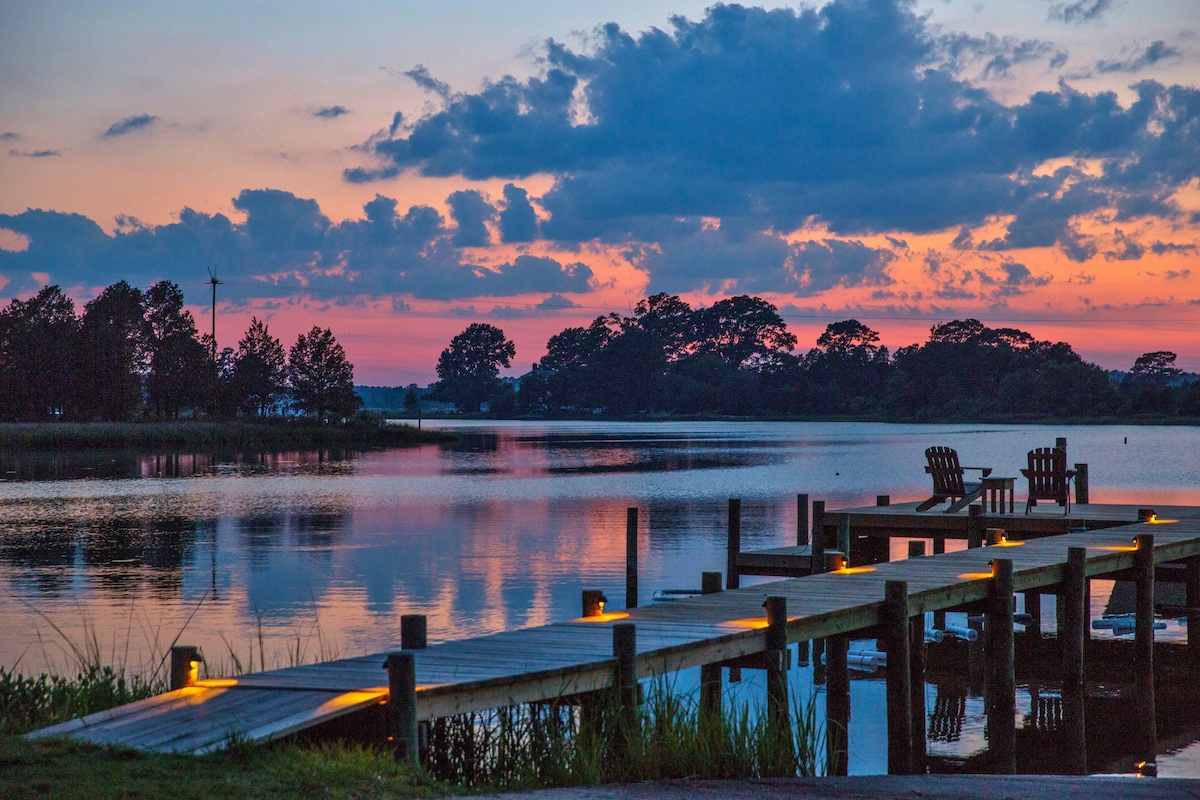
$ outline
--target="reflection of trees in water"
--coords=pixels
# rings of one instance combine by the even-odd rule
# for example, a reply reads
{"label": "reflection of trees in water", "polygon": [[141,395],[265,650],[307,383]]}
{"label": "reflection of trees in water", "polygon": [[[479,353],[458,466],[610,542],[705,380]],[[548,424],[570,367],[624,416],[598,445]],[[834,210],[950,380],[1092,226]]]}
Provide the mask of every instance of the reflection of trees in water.
{"label": "reflection of trees in water", "polygon": [[90,575],[101,587],[119,595],[129,594],[142,585],[149,587],[153,596],[168,597],[177,594],[181,585],[183,565],[190,559],[198,534],[197,521],[181,516],[162,516],[148,519],[119,518],[89,525],[83,529],[82,556]]}
{"label": "reflection of trees in water", "polygon": [[0,454],[0,472],[9,481],[65,480],[88,478],[142,478],[142,464],[138,454],[130,451],[86,450],[44,451],[40,450],[11,450]]}
{"label": "reflection of trees in water", "polygon": [[70,582],[69,572],[75,557],[75,530],[73,526],[32,521],[0,530],[0,561],[17,568],[30,579],[30,583],[41,593],[55,595],[69,588]]}
{"label": "reflection of trees in water", "polygon": [[8,450],[0,454],[0,478],[13,481],[68,480],[86,478],[127,479],[182,478],[220,473],[243,474],[353,474],[354,460],[358,454],[353,450],[331,449],[320,451],[262,453],[247,452],[148,454],[144,451],[101,449],[75,450]]}
{"label": "reflection of trees in water", "polygon": [[329,551],[340,543],[349,527],[351,515],[344,507],[330,507],[309,509],[289,514],[261,515],[239,518],[237,524],[239,542],[249,565],[255,568],[265,567],[269,562],[270,552],[287,549],[287,532],[292,531],[292,542],[295,547],[319,556],[322,561],[327,561]]}

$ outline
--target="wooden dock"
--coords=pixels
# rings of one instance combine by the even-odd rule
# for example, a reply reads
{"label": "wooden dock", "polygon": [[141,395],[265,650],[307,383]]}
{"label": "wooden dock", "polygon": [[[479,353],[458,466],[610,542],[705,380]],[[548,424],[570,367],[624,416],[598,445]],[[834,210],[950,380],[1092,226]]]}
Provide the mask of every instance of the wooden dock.
{"label": "wooden dock", "polygon": [[[632,623],[636,632],[636,677],[662,676],[686,668],[751,663],[780,644],[771,634],[785,631],[787,643],[842,637],[870,629],[901,636],[909,620],[925,613],[1001,601],[1010,592],[1059,592],[1070,573],[1071,548],[1083,548],[1084,577],[1123,575],[1153,581],[1154,564],[1187,563],[1190,606],[1200,602],[1200,531],[1200,508],[1160,508],[1157,522],[1136,523],[1137,507],[1091,505],[1054,518],[1046,511],[1020,521],[1010,514],[997,525],[1016,531],[1038,529],[1039,538],[778,581],[555,624],[438,644],[411,652],[415,663],[415,718],[422,720],[537,701],[551,700],[612,687],[617,679],[613,629]],[[33,737],[61,735],[97,743],[123,745],[150,751],[202,753],[223,748],[229,741],[270,741],[378,706],[388,699],[388,674],[384,669],[385,653],[217,680],[200,680],[185,688],[31,733]],[[852,520],[887,519],[887,525],[930,535],[958,530],[966,524],[964,516],[914,512],[903,505],[842,511]],[[769,628],[763,600],[769,597],[786,610],[786,626]],[[1103,527],[1104,529],[1053,535],[1057,527]],[[889,665],[889,697],[898,658],[897,649]],[[1151,536],[1140,541],[1152,545],[1140,551],[1134,545],[1135,535]],[[1192,627],[1188,644],[1200,641]],[[903,589],[897,613],[896,587]]]}

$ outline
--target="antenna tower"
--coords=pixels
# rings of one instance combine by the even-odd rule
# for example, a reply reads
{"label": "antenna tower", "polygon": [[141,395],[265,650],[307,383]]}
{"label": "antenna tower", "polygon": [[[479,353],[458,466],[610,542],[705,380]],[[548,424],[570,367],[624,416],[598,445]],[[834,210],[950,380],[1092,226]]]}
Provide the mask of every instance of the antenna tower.
{"label": "antenna tower", "polygon": [[212,351],[211,356],[214,362],[216,361],[217,348],[215,332],[216,320],[216,286],[222,282],[217,277],[213,268],[208,268],[210,278],[208,282],[212,287]]}

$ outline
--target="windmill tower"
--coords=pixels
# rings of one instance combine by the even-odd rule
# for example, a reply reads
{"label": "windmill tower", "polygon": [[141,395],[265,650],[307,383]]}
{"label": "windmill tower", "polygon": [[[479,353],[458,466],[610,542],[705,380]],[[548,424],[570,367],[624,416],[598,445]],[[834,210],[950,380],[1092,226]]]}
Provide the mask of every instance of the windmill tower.
{"label": "windmill tower", "polygon": [[216,288],[221,282],[216,276],[215,272],[212,268],[208,268],[210,278],[208,282],[212,287],[212,351],[211,356],[214,362],[216,361],[217,347],[215,334],[216,316]]}

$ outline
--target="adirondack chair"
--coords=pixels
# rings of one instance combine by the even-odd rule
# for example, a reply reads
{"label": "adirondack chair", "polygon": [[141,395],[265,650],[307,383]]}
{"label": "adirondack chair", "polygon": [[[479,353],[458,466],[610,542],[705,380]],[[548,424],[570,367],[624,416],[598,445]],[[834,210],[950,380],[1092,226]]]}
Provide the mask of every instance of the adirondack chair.
{"label": "adirondack chair", "polygon": [[1039,499],[1053,500],[1064,507],[1064,515],[1070,512],[1070,481],[1075,477],[1075,470],[1067,468],[1065,449],[1054,447],[1043,447],[1027,452],[1028,467],[1021,470],[1022,475],[1028,479],[1028,496],[1025,514],[1029,514]]}
{"label": "adirondack chair", "polygon": [[964,470],[978,470],[983,478],[991,474],[991,468],[965,467],[960,465],[958,454],[953,448],[937,446],[925,449],[925,454],[928,462],[925,471],[932,476],[933,486],[933,495],[917,506],[915,511],[925,511],[946,500],[952,500],[951,505],[946,509],[946,513],[957,512],[982,496],[984,490],[981,482],[964,482]]}

